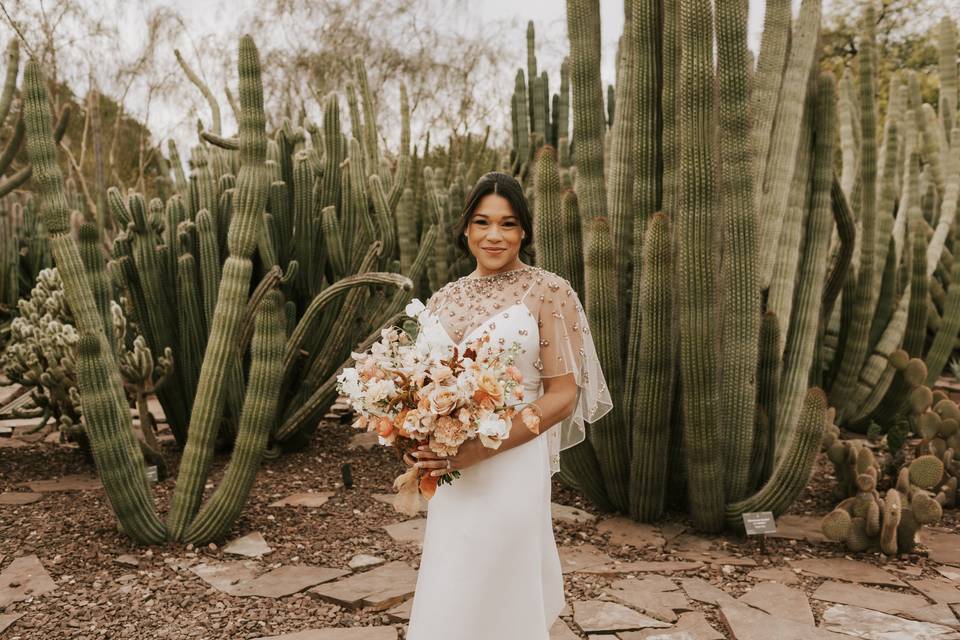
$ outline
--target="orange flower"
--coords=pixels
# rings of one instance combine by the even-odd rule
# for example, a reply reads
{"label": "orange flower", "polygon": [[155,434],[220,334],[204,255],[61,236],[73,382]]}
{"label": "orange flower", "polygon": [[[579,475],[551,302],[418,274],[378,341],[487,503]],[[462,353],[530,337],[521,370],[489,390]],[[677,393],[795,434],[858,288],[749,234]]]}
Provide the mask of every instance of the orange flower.
{"label": "orange flower", "polygon": [[502,384],[492,374],[484,372],[477,376],[477,388],[487,394],[494,402],[498,404],[502,402],[504,392]]}
{"label": "orange flower", "polygon": [[420,478],[419,485],[420,492],[424,495],[427,500],[431,499],[435,494],[438,484],[439,476],[424,475]]}
{"label": "orange flower", "polygon": [[381,417],[378,421],[377,430],[378,434],[382,437],[386,438],[392,433],[393,429],[393,425],[390,419],[386,417]]}

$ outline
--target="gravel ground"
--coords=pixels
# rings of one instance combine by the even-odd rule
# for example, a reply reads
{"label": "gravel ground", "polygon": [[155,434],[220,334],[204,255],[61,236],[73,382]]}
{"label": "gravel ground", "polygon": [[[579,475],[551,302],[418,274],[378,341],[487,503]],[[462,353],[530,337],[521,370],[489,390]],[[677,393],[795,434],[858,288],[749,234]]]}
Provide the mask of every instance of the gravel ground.
{"label": "gravel ground", "polygon": [[[348,610],[301,593],[278,599],[230,596],[214,589],[188,571],[175,569],[169,561],[183,557],[207,561],[237,559],[215,546],[189,550],[179,543],[140,548],[118,533],[102,490],[80,493],[47,493],[41,502],[23,506],[0,506],[0,569],[25,553],[37,555],[59,588],[55,592],[9,605],[3,613],[25,613],[1,637],[11,640],[66,638],[252,638],[318,627],[341,627],[395,624],[384,613]],[[273,550],[263,561],[273,566],[301,563],[345,568],[352,555],[365,553],[418,566],[417,545],[394,542],[380,526],[402,520],[392,507],[372,499],[370,494],[387,492],[394,477],[404,468],[391,449],[351,450],[346,447],[354,431],[347,424],[325,422],[306,450],[265,462],[244,511],[227,539],[259,530]],[[75,450],[54,444],[40,442],[0,451],[0,491],[24,490],[18,482],[93,471]],[[758,539],[716,538],[730,553],[754,558],[763,567],[784,567],[787,559],[845,555],[840,546],[770,538],[763,554]],[[555,528],[558,545],[594,544],[615,558],[628,561],[676,559],[661,550],[608,544],[609,534],[598,532],[596,523],[574,525],[558,522]],[[831,467],[821,455],[814,478],[792,510],[798,515],[821,515],[833,508]],[[690,576],[698,575],[735,596],[756,584],[747,574],[755,568],[709,565]],[[568,600],[602,598],[615,577],[573,573],[565,577]],[[284,509],[268,508],[268,503],[295,492],[334,490],[336,494],[321,508]],[[886,563],[878,554],[860,554],[856,557],[891,569],[920,568],[926,578],[936,576],[923,551]],[[155,485],[155,500],[159,513],[166,514],[180,457],[168,444],[166,454],[172,477]],[[553,500],[598,515],[598,521],[608,517],[555,478]],[[208,496],[222,476],[228,456],[216,457],[207,490]],[[340,464],[350,462],[354,487],[343,489]],[[801,576],[800,586],[808,595],[824,580]],[[126,566],[113,561],[123,553],[139,557],[139,567]],[[712,606],[701,607],[718,631],[724,629]],[[955,511],[946,515],[943,526],[957,528]],[[818,621],[824,606],[811,600]]]}

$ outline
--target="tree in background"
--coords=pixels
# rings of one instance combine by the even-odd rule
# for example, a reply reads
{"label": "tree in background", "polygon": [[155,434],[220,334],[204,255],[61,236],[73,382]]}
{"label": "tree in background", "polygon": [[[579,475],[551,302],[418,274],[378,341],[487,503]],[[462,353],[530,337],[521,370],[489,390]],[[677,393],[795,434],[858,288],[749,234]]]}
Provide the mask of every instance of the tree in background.
{"label": "tree in background", "polygon": [[[897,70],[911,69],[917,72],[923,101],[938,105],[939,82],[937,76],[938,55],[936,37],[936,27],[940,18],[948,14],[948,3],[937,0],[878,0],[877,5],[876,33],[878,69],[878,122],[882,122],[885,114],[891,74]],[[834,0],[825,7],[824,22],[821,32],[821,68],[833,71],[837,78],[841,78],[848,67],[856,74],[859,28],[858,21],[862,13],[863,0]]]}

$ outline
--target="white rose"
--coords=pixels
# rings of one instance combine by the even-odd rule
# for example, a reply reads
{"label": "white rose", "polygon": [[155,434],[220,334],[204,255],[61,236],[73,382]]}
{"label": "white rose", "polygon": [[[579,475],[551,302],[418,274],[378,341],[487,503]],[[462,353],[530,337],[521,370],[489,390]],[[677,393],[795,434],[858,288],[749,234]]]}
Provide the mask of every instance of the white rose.
{"label": "white rose", "polygon": [[406,315],[412,318],[418,318],[424,309],[425,311],[425,306],[419,299],[415,298],[405,306],[405,312]]}
{"label": "white rose", "polygon": [[396,391],[396,387],[393,380],[387,379],[385,380],[376,380],[371,382],[367,388],[367,401],[371,403],[375,403],[394,395]]}
{"label": "white rose", "polygon": [[508,437],[509,433],[509,424],[493,412],[486,412],[479,418],[477,428],[478,434],[489,437],[501,439]]}
{"label": "white rose", "polygon": [[345,395],[352,399],[357,398],[361,392],[361,388],[358,373],[355,368],[350,367],[345,369],[337,378],[339,385],[340,391]]}

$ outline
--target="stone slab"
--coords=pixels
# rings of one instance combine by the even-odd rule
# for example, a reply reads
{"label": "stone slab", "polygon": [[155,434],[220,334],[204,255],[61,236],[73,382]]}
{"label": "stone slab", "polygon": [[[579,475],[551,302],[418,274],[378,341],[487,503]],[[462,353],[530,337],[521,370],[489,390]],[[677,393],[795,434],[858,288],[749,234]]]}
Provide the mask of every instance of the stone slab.
{"label": "stone slab", "polygon": [[14,558],[11,562],[0,574],[0,610],[13,602],[21,601],[50,592],[56,589],[56,585],[35,554]]}
{"label": "stone slab", "polygon": [[258,576],[252,580],[239,583],[231,595],[244,596],[254,596],[274,598],[279,598],[299,592],[322,583],[334,580],[350,573],[348,570],[328,567],[304,565],[288,565],[271,570]]}
{"label": "stone slab", "polygon": [[645,561],[623,562],[615,561],[605,565],[591,567],[578,571],[584,573],[607,575],[612,575],[636,573],[656,573],[665,574],[682,573],[699,570],[704,567],[704,562],[694,561]]}
{"label": "stone slab", "polygon": [[410,598],[386,611],[386,615],[392,620],[399,622],[407,622],[409,620],[412,609],[413,598]]}
{"label": "stone slab", "polygon": [[775,582],[786,585],[793,585],[801,582],[795,571],[785,568],[765,568],[752,571],[747,576],[756,580]]}
{"label": "stone slab", "polygon": [[0,448],[19,448],[29,446],[27,442],[17,438],[10,438],[0,437]]}
{"label": "stone slab", "polygon": [[397,640],[398,634],[396,628],[385,626],[377,627],[360,627],[315,629],[307,630],[275,636],[266,636],[257,638],[254,640]]}
{"label": "stone slab", "polygon": [[551,503],[551,516],[554,521],[563,522],[573,524],[580,524],[592,522],[596,520],[596,516],[577,508],[552,502]]}
{"label": "stone slab", "polygon": [[835,604],[841,604],[857,606],[895,614],[903,615],[912,610],[917,610],[927,607],[929,603],[922,596],[867,587],[860,585],[830,580],[822,583],[812,595],[814,599]]}
{"label": "stone slab", "polygon": [[424,539],[426,523],[426,518],[417,518],[389,525],[384,525],[383,527],[393,540],[400,542],[407,542],[416,543],[422,545]]}
{"label": "stone slab", "polygon": [[20,613],[0,614],[0,635],[8,628],[12,625],[21,617],[26,613],[21,611]]}
{"label": "stone slab", "polygon": [[728,603],[736,602],[734,598],[720,589],[700,578],[681,578],[679,581],[681,586],[690,598],[703,603],[718,606]]}
{"label": "stone slab", "polygon": [[272,552],[272,550],[267,543],[260,532],[253,532],[244,536],[229,541],[223,548],[224,553],[248,557],[257,558],[261,557]]}
{"label": "stone slab", "polygon": [[374,610],[387,610],[414,594],[418,572],[404,562],[394,561],[366,572],[355,574],[328,584],[323,584],[308,590],[311,595],[320,599],[353,609],[368,607]]}
{"label": "stone slab", "polygon": [[270,507],[282,507],[286,506],[301,507],[319,507],[324,505],[336,492],[310,492],[306,493],[296,493],[281,499],[273,502],[268,505]]}
{"label": "stone slab", "polygon": [[582,631],[588,634],[595,633],[611,633],[648,628],[670,628],[670,624],[654,619],[639,613],[621,604],[597,600],[573,602],[574,614],[574,621]]}
{"label": "stone slab", "polygon": [[73,474],[56,478],[19,483],[19,486],[29,486],[32,491],[37,492],[76,491],[99,490],[103,488],[99,478],[91,476],[79,474]]}
{"label": "stone slab", "polygon": [[870,584],[905,587],[906,584],[888,572],[872,564],[844,558],[789,560],[789,566],[815,576],[864,584]]}
{"label": "stone slab", "polygon": [[849,640],[849,637],[790,620],[783,620],[736,601],[732,601],[723,605],[720,610],[720,616],[735,640]]}
{"label": "stone slab", "polygon": [[960,583],[960,569],[944,565],[942,566],[935,566],[934,569],[941,575],[949,580]]}
{"label": "stone slab", "polygon": [[25,492],[4,492],[0,494],[0,505],[24,505],[33,503],[43,499],[43,493]]}
{"label": "stone slab", "polygon": [[692,611],[693,608],[685,595],[679,591],[650,591],[630,586],[626,588],[612,589],[606,593],[623,603],[652,618],[666,622],[677,622],[677,617],[676,611]]}
{"label": "stone slab", "polygon": [[722,550],[713,550],[706,552],[684,551],[676,554],[678,557],[697,562],[707,563],[711,565],[720,566],[724,565],[750,567],[755,567],[759,565],[754,559],[746,557],[734,555]]}
{"label": "stone slab", "polygon": [[948,627],[925,622],[912,621],[869,609],[842,604],[833,606],[824,612],[822,622],[823,628],[866,640],[960,640],[960,633]]}
{"label": "stone slab", "polygon": [[960,586],[950,580],[931,579],[909,581],[910,585],[925,595],[936,603],[947,604],[960,604]]}
{"label": "stone slab", "polygon": [[921,543],[928,548],[930,559],[936,562],[960,567],[960,534],[939,530],[923,528],[920,538]]}
{"label": "stone slab", "polygon": [[806,596],[803,592],[781,584],[772,582],[765,582],[757,585],[739,598],[740,601],[763,611],[777,618],[795,621],[810,626],[816,626],[814,615]]}
{"label": "stone slab", "polygon": [[610,533],[609,542],[618,545],[630,545],[638,549],[648,548],[648,547],[660,549],[665,545],[665,540],[657,528],[649,524],[637,522],[628,518],[620,517],[615,517],[603,520],[597,523],[597,529],[599,533]]}
{"label": "stone slab", "polygon": [[357,554],[350,559],[348,566],[353,570],[365,569],[383,564],[385,561],[383,558],[366,554]]}
{"label": "stone slab", "polygon": [[678,623],[668,630],[652,629],[619,633],[617,637],[621,640],[653,640],[667,638],[671,640],[678,640],[684,636],[672,637],[668,634],[686,634],[694,640],[724,640],[725,636],[712,627],[702,612],[696,611],[681,614]]}
{"label": "stone slab", "polygon": [[613,558],[593,545],[589,544],[575,546],[563,546],[559,547],[559,555],[561,564],[562,572],[567,573],[580,572],[590,568],[602,567],[613,562]]}
{"label": "stone slab", "polygon": [[[231,593],[237,589],[236,585],[252,580],[256,577],[259,566],[255,561],[246,560],[244,561],[237,561],[201,563],[189,567],[190,571],[199,577],[211,586],[226,593]],[[171,565],[177,564],[175,560]],[[184,563],[179,564],[185,568]]]}
{"label": "stone slab", "polygon": [[549,634],[549,640],[579,640],[579,636],[576,635],[563,620],[558,618],[551,628]]}
{"label": "stone slab", "polygon": [[771,538],[800,540],[814,543],[829,542],[821,531],[820,524],[823,517],[795,515],[783,515],[776,519],[777,532],[766,535]]}

